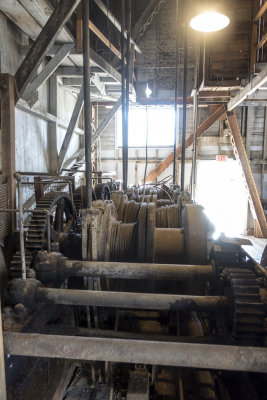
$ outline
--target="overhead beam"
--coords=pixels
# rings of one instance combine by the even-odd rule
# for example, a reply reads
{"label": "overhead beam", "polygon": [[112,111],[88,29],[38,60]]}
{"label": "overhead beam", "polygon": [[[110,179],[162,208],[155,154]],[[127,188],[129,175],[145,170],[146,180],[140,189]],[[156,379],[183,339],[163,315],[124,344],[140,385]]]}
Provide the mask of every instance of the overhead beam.
{"label": "overhead beam", "polygon": [[96,35],[119,59],[121,59],[121,54],[119,50],[113,45],[99,29],[89,20],[89,26],[90,30],[96,34]]}
{"label": "overhead beam", "polygon": [[[63,66],[59,66],[53,73],[53,75],[59,76],[74,77],[78,77],[83,75],[83,67],[79,67]],[[101,68],[97,67],[91,67],[91,73],[103,72],[103,70]]]}
{"label": "overhead beam", "polygon": [[84,90],[82,85],[71,117],[70,122],[65,135],[59,154],[58,158],[58,162],[59,170],[60,170],[67,152],[71,139],[73,135],[74,129],[76,125],[83,106],[84,100]]}
{"label": "overhead beam", "polygon": [[251,169],[242,137],[238,124],[237,118],[233,111],[231,112],[227,112],[227,119],[231,133],[231,141],[234,151],[235,156],[240,162],[242,169],[243,174],[245,179],[249,194],[248,197],[252,212],[259,225],[259,227],[263,237],[267,238],[267,228],[266,219],[260,199],[255,182]]}
{"label": "overhead beam", "polygon": [[267,32],[262,38],[258,44],[257,46],[257,50],[261,49],[267,41]]}
{"label": "overhead beam", "polygon": [[63,78],[63,85],[66,86],[74,86],[79,87],[83,85],[83,78]]}
{"label": "overhead beam", "polygon": [[265,1],[256,15],[254,19],[254,22],[257,22],[263,15],[266,12],[267,8],[267,2]]}
{"label": "overhead beam", "polygon": [[39,66],[46,54],[49,48],[54,42],[63,28],[64,25],[80,2],[80,0],[60,0],[52,15],[51,15],[43,29],[32,46],[29,52],[16,72],[15,77],[18,93],[18,98],[21,97],[26,88],[36,73]]}
{"label": "overhead beam", "polygon": [[26,89],[22,97],[23,97],[24,100],[29,101],[34,94],[40,87],[41,85],[45,83],[47,79],[51,76],[56,69],[68,55],[70,51],[74,46],[74,44],[64,44],[55,55],[46,65],[33,81],[30,84]]}
{"label": "overhead beam", "polygon": [[165,0],[150,0],[150,1],[134,26],[132,29],[132,38],[138,43],[141,39],[147,28],[151,23],[153,19],[154,15],[158,13],[161,6],[161,5],[165,3]]}
{"label": "overhead beam", "polygon": [[194,343],[163,342],[122,339],[99,338],[55,335],[49,335],[30,333],[3,332],[5,354],[10,354],[20,356],[40,357],[92,361],[105,361],[125,363],[161,365],[205,369],[246,371],[257,372],[266,372],[267,366],[267,349],[258,347],[231,346],[213,345]]}
{"label": "overhead beam", "polygon": [[90,53],[91,60],[99,66],[107,73],[116,80],[116,81],[121,82],[121,76],[119,72],[114,68],[102,57],[98,54],[92,49],[91,48]]}
{"label": "overhead beam", "polygon": [[[94,1],[101,10],[107,17],[117,29],[121,32],[121,25],[120,23],[114,16],[111,12],[110,10],[102,0],[94,0]],[[133,44],[135,49],[138,53],[141,53],[141,51],[137,44],[136,44],[132,38],[130,38],[131,45],[132,44]],[[127,35],[125,32],[125,39],[127,39]]]}
{"label": "overhead beam", "polygon": [[[226,118],[225,107],[222,105],[215,110],[197,129],[197,136],[198,138],[214,124],[218,120],[223,116]],[[174,152],[172,152],[155,168],[148,174],[146,178],[146,182],[150,182],[153,181],[169,167],[173,161],[174,157]],[[186,149],[193,144],[193,134],[186,138],[185,147]],[[182,147],[180,144],[176,149],[176,157],[179,157],[181,155]]]}
{"label": "overhead beam", "polygon": [[227,105],[227,111],[231,111],[241,103],[250,95],[256,91],[258,89],[266,82],[267,82],[267,67],[265,67],[249,84],[242,89],[240,90],[239,94],[230,100]]}

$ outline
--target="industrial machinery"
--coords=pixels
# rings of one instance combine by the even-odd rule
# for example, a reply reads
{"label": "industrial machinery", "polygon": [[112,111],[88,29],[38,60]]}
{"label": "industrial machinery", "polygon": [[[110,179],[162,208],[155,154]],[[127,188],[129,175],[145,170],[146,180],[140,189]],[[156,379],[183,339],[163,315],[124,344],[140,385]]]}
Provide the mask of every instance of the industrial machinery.
{"label": "industrial machinery", "polygon": [[[181,193],[179,187],[151,186],[128,188],[127,195],[112,183],[97,183],[94,187],[92,209],[83,209],[83,186],[70,193],[48,189],[36,201],[36,207],[28,221],[25,243],[26,279],[21,278],[22,254],[19,248],[14,254],[8,270],[9,277],[2,311],[6,360],[7,388],[10,399],[188,399],[266,399],[266,384],[267,360],[265,321],[267,300],[266,285],[267,271],[248,256],[242,249],[243,240],[232,240],[222,237],[215,241],[211,238],[213,229],[201,206],[192,202],[188,193]],[[28,376],[35,379],[36,387],[29,382]]]}

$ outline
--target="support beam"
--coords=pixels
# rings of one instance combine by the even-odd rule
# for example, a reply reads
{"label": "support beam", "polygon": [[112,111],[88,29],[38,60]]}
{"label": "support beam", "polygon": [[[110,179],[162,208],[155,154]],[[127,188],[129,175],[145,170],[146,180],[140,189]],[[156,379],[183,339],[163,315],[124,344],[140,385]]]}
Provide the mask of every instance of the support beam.
{"label": "support beam", "polygon": [[138,44],[141,39],[147,28],[151,23],[153,19],[154,15],[156,15],[159,11],[160,7],[165,3],[165,0],[150,0],[150,1],[136,23],[135,24],[132,30],[132,37]]}
{"label": "support beam", "polygon": [[[111,11],[102,0],[94,0],[94,1],[98,6],[101,10],[107,17],[118,30],[120,33],[121,31],[121,25],[120,23],[114,16],[111,12]],[[130,40],[132,45],[134,45],[134,49],[139,53],[141,53],[141,50],[133,40],[132,37]],[[127,34],[125,32],[125,39],[127,38]]]}
{"label": "support beam", "polygon": [[84,87],[82,86],[79,93],[69,124],[59,153],[58,161],[58,165],[59,171],[61,168],[65,157],[76,125],[82,109],[84,102]]}
{"label": "support beam", "polygon": [[266,82],[267,82],[267,67],[265,67],[249,84],[242,89],[240,90],[239,94],[229,101],[227,105],[227,110],[230,111],[234,109],[236,107],[242,102],[250,95],[256,91],[259,88]]}
{"label": "support beam", "polygon": [[24,100],[29,101],[34,94],[40,87],[40,86],[46,82],[46,81],[53,73],[62,62],[68,55],[71,50],[74,46],[74,44],[64,44],[55,55],[45,66],[42,70],[26,89],[22,97],[23,97]]}
{"label": "support beam", "polygon": [[[6,74],[0,74],[0,88],[1,110],[1,139],[2,161],[2,183],[7,183],[8,189],[8,208],[16,208],[16,192],[14,174],[16,172],[15,163],[15,82],[13,76]],[[15,218],[14,213],[8,213],[8,246],[11,255],[12,249],[12,234],[15,229]]]}
{"label": "support beam", "polygon": [[63,28],[64,25],[80,2],[80,0],[60,0],[60,1],[36,40],[33,44],[28,54],[20,66],[15,75],[18,92],[18,97],[21,97],[30,82],[36,73],[39,66],[46,54],[48,50],[52,45]]}
{"label": "support beam", "polygon": [[267,238],[267,228],[266,219],[259,196],[255,182],[246,152],[241,133],[239,128],[237,119],[234,112],[227,112],[227,119],[232,136],[231,140],[236,158],[239,160],[242,167],[242,171],[245,178],[249,194],[249,201],[254,217],[257,221],[261,232],[263,237]]}
{"label": "support beam", "polygon": [[262,38],[258,44],[257,46],[257,50],[261,49],[267,41],[267,32]]}
{"label": "support beam", "polygon": [[267,2],[265,1],[262,5],[260,9],[256,15],[254,19],[254,22],[257,22],[263,15],[266,12],[267,8]]}
{"label": "support beam", "polygon": [[58,78],[55,76],[51,76],[49,80],[49,110],[52,115],[57,119],[54,121],[49,121],[48,128],[48,144],[49,152],[48,150],[49,158],[49,172],[54,173],[58,172],[58,163],[57,140],[57,130],[58,124],[57,122],[58,106],[57,102],[58,98]]}
{"label": "support beam", "polygon": [[[219,119],[224,115],[226,116],[225,111],[225,107],[222,105],[215,110],[197,129],[197,136],[198,138],[208,129]],[[146,182],[150,182],[153,181],[169,167],[173,161],[174,157],[174,152],[172,152],[154,169],[150,172],[146,178]],[[193,142],[193,134],[186,138],[185,146],[186,150]],[[182,147],[181,145],[176,148],[176,156],[177,158],[181,155]]]}
{"label": "support beam", "polygon": [[17,333],[5,332],[3,336],[4,338],[4,348],[5,354],[11,354],[20,356],[41,357],[82,360],[87,361],[104,361],[139,364],[147,364],[206,369],[226,370],[260,372],[266,372],[267,368],[267,349],[256,347],[208,345],[202,344],[161,342],[99,338],[65,336],[59,335],[48,335],[29,333]]}
{"label": "support beam", "polygon": [[107,115],[106,115],[104,119],[96,130],[92,137],[92,145],[94,144],[104,130],[108,125],[114,116],[121,106],[121,98],[119,98]]}

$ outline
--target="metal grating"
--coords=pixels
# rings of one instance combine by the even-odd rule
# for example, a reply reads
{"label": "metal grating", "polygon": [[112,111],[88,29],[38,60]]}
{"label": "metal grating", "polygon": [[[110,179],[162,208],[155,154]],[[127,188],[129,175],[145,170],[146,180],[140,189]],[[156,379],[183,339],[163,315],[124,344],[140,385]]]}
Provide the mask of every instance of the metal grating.
{"label": "metal grating", "polygon": [[[8,231],[8,213],[2,213],[1,211],[0,216],[0,244],[3,244],[5,238],[6,238]],[[8,207],[8,189],[7,184],[1,184],[0,187],[0,209],[7,209]]]}

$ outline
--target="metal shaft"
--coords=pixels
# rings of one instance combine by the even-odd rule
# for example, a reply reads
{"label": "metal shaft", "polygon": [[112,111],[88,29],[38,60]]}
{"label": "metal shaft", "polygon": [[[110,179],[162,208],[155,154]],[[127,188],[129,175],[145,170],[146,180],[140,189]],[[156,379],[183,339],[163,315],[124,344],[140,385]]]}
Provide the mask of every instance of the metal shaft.
{"label": "metal shaft", "polygon": [[26,260],[25,255],[24,236],[24,232],[23,211],[23,207],[22,192],[22,188],[21,175],[17,173],[15,173],[15,177],[17,181],[18,192],[18,196],[19,216],[19,222],[20,242],[21,263],[22,269],[22,279],[26,279]]}
{"label": "metal shaft", "polygon": [[122,159],[123,166],[122,164],[123,170],[123,190],[126,191],[127,189],[127,158],[126,135],[126,101],[125,78],[125,60],[124,56],[125,52],[125,37],[124,39],[125,31],[125,0],[121,0],[121,19],[122,17],[121,26],[121,86],[122,108],[122,155],[123,161]]}
{"label": "metal shaft", "polygon": [[1,305],[1,297],[0,299],[0,388],[1,386],[0,395],[0,400],[5,400],[7,399],[6,394],[6,386],[5,367],[4,353],[3,344],[3,337],[2,324]]}
{"label": "metal shaft", "polygon": [[177,141],[178,121],[178,111],[177,107],[178,103],[178,92],[179,70],[179,39],[178,24],[178,20],[179,12],[178,14],[179,4],[179,0],[176,0],[176,69],[175,90],[174,111],[174,145],[173,149],[174,153],[173,162],[173,183],[175,186],[176,182],[176,153]]}
{"label": "metal shaft", "polygon": [[84,261],[68,260],[64,260],[64,266],[62,270],[62,278],[73,277],[103,277],[119,279],[152,279],[157,280],[166,279],[189,280],[211,280],[215,278],[216,274],[215,270],[212,265],[174,265],[170,264],[136,263],[105,262],[97,261]]}
{"label": "metal shaft", "polygon": [[183,295],[149,294],[140,293],[97,291],[73,290],[69,289],[37,288],[35,296],[35,301],[55,304],[76,305],[110,307],[118,308],[139,309],[162,310],[178,310],[213,311],[219,309],[225,308],[228,303],[227,297],[219,296],[205,296]]}
{"label": "metal shaft", "polygon": [[84,85],[84,113],[85,135],[85,159],[86,181],[86,207],[90,209],[92,202],[92,174],[91,151],[91,120],[90,97],[90,47],[89,24],[89,0],[83,0],[82,4],[83,22],[83,63]]}
{"label": "metal shaft", "polygon": [[186,105],[187,97],[187,65],[188,59],[187,38],[188,31],[187,20],[187,5],[185,2],[185,19],[184,40],[184,67],[183,88],[183,117],[182,138],[182,144],[181,165],[181,190],[184,191],[185,189],[185,151],[186,131],[186,123],[187,103]]}
{"label": "metal shaft", "polygon": [[126,170],[124,179],[126,179],[125,184],[125,190],[127,190],[128,182],[128,147],[129,125],[129,108],[130,86],[130,72],[131,50],[131,46],[130,42],[131,32],[131,0],[127,0],[127,19],[126,21],[127,25],[126,30],[127,28],[126,55],[126,86],[125,109],[125,129],[124,146],[125,168]]}
{"label": "metal shaft", "polygon": [[227,370],[259,372],[267,372],[267,348],[211,345],[191,343],[175,343],[151,341],[122,340],[118,339],[80,337],[56,335],[48,335],[29,333],[18,333],[6,332],[4,335],[4,348],[5,354],[11,354],[21,356],[42,357],[92,361],[105,361],[127,363],[160,365],[206,369]]}

